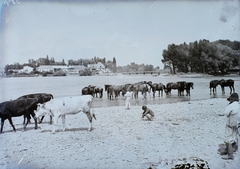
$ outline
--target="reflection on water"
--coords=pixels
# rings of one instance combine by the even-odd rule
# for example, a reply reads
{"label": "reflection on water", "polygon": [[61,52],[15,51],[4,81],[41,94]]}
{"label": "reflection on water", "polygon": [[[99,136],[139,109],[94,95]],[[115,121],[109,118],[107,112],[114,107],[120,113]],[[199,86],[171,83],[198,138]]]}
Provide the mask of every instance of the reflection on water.
{"label": "reflection on water", "polygon": [[[145,99],[142,97],[135,99],[131,99],[131,105],[135,106],[139,106],[151,104],[163,104],[179,102],[189,101],[191,100],[189,96],[180,96],[182,97],[174,96],[164,96],[162,97],[155,97],[155,99],[151,97],[146,99]],[[105,98],[101,99],[97,98],[94,98],[93,107],[100,107],[117,106],[125,106],[125,101],[124,97],[119,97],[113,100],[110,100]]]}

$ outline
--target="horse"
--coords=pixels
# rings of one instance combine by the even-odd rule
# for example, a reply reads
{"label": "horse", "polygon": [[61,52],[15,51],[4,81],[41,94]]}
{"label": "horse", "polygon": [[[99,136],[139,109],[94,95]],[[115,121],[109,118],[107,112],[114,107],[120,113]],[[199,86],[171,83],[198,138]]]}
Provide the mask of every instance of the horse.
{"label": "horse", "polygon": [[234,80],[230,79],[226,80],[222,79],[218,81],[219,85],[220,85],[222,90],[222,94],[225,94],[224,86],[225,87],[229,86],[230,90],[230,94],[231,94],[233,90],[233,93],[235,93],[234,82]]}
{"label": "horse", "polygon": [[[217,93],[216,87],[218,86],[219,82],[218,80],[212,80],[211,82],[210,80],[209,86],[210,90],[210,94],[211,96],[211,91],[212,91],[214,95]],[[213,90],[211,90],[211,89],[212,89]]]}
{"label": "horse", "polygon": [[182,96],[185,88],[186,88],[186,82],[184,81],[180,81],[178,82],[174,82],[176,83],[171,82],[167,83],[165,88],[164,89],[164,90],[167,96],[168,95],[170,94],[171,96],[171,91],[172,89],[177,90],[178,90],[178,96]]}
{"label": "horse", "polygon": [[102,98],[103,96],[103,88],[101,87],[95,87],[94,92],[96,96],[97,97],[98,97],[97,94],[99,94],[99,97]]}
{"label": "horse", "polygon": [[193,85],[194,87],[194,83],[192,82],[187,82],[186,85],[186,96],[190,96],[190,90],[191,88],[194,89]]}

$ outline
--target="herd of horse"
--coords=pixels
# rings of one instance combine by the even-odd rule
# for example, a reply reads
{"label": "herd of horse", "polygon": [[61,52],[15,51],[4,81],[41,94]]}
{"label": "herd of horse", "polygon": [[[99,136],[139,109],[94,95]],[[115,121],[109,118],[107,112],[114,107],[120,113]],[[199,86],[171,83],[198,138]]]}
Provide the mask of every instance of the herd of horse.
{"label": "herd of horse", "polygon": [[126,93],[128,91],[132,93],[133,98],[137,99],[138,97],[139,91],[146,100],[147,96],[147,93],[151,94],[151,92],[154,99],[156,95],[156,92],[158,92],[158,97],[163,96],[163,90],[166,94],[167,95],[171,95],[171,90],[178,90],[178,96],[183,96],[184,94],[185,89],[186,91],[186,96],[190,96],[190,91],[191,87],[193,90],[194,86],[194,83],[192,82],[181,81],[175,82],[170,82],[165,85],[161,83],[152,83],[152,81],[147,81],[149,82],[143,81],[139,81],[141,82],[132,83],[134,84],[129,83],[122,85],[104,85],[104,88],[99,86],[90,85],[83,88],[82,91],[82,95],[92,95],[93,97],[97,97],[102,98],[103,96],[103,91],[106,91],[107,95],[107,98],[111,100],[115,99],[121,95],[124,96]]}
{"label": "herd of horse", "polygon": [[[164,91],[166,95],[171,95],[171,91],[173,90],[177,90],[178,92],[178,96],[184,96],[184,91],[186,91],[186,96],[190,96],[190,90],[195,88],[194,87],[194,83],[192,82],[180,81],[174,82],[170,82],[165,85],[161,83],[154,83],[151,81],[139,81],[141,82],[132,83],[134,84],[129,83],[122,85],[104,85],[104,87],[91,85],[87,86],[82,89],[82,95],[92,95],[93,97],[97,97],[102,98],[104,90],[107,94],[107,98],[111,100],[115,99],[121,95],[124,96],[127,91],[128,91],[132,92],[133,98],[137,99],[138,97],[138,93],[140,92],[144,98],[145,99],[147,98],[147,94],[148,92],[150,96],[152,92],[153,99],[154,98],[155,98],[157,92],[159,97],[164,95],[163,94],[163,90]],[[222,90],[222,94],[225,94],[225,89],[224,91],[225,86],[230,88],[230,94],[235,91],[234,84],[234,80],[230,79],[226,80],[222,79],[220,80],[211,80],[209,84],[210,91],[210,95],[213,94],[215,95],[217,86],[220,85]]]}

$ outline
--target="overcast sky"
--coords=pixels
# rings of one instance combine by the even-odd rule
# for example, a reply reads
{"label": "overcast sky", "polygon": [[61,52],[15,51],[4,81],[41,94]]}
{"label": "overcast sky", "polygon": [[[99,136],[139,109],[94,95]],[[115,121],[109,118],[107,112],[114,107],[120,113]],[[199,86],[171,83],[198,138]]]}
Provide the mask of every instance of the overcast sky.
{"label": "overcast sky", "polygon": [[2,65],[11,64],[15,62],[24,63],[28,63],[28,59],[36,59],[47,56],[52,57],[57,61],[64,59],[66,63],[70,59],[76,60],[97,57],[111,60],[115,57],[118,65],[122,66],[134,62],[138,64],[150,64],[163,68],[162,60],[162,51],[170,44],[180,44],[184,42],[188,43],[202,39],[207,39],[211,41],[222,39],[236,40],[240,41],[240,0],[216,1],[197,1],[193,0],[165,1],[92,1],[57,0],[55,1],[39,0],[19,0],[14,5],[12,2],[6,3],[8,0],[1,1],[0,44],[0,61]]}

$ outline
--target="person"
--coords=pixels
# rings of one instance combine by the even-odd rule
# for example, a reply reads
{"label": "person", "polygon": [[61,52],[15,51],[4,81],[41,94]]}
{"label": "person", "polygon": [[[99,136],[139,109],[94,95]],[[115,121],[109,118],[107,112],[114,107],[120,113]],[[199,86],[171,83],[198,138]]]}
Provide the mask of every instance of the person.
{"label": "person", "polygon": [[154,117],[154,113],[151,109],[146,106],[142,106],[142,110],[144,110],[144,112],[142,114],[142,118],[144,121],[146,116],[147,119],[146,120],[152,121]]}
{"label": "person", "polygon": [[224,112],[223,115],[226,116],[225,136],[224,141],[226,145],[227,155],[227,157],[224,157],[222,158],[227,160],[230,159],[234,159],[233,154],[238,148],[238,128],[240,108],[239,101],[239,97],[237,93],[232,93],[228,99],[229,103]]}
{"label": "person", "polygon": [[127,91],[125,95],[126,99],[126,104],[125,102],[126,109],[130,109],[130,103],[131,95],[130,91]]}

